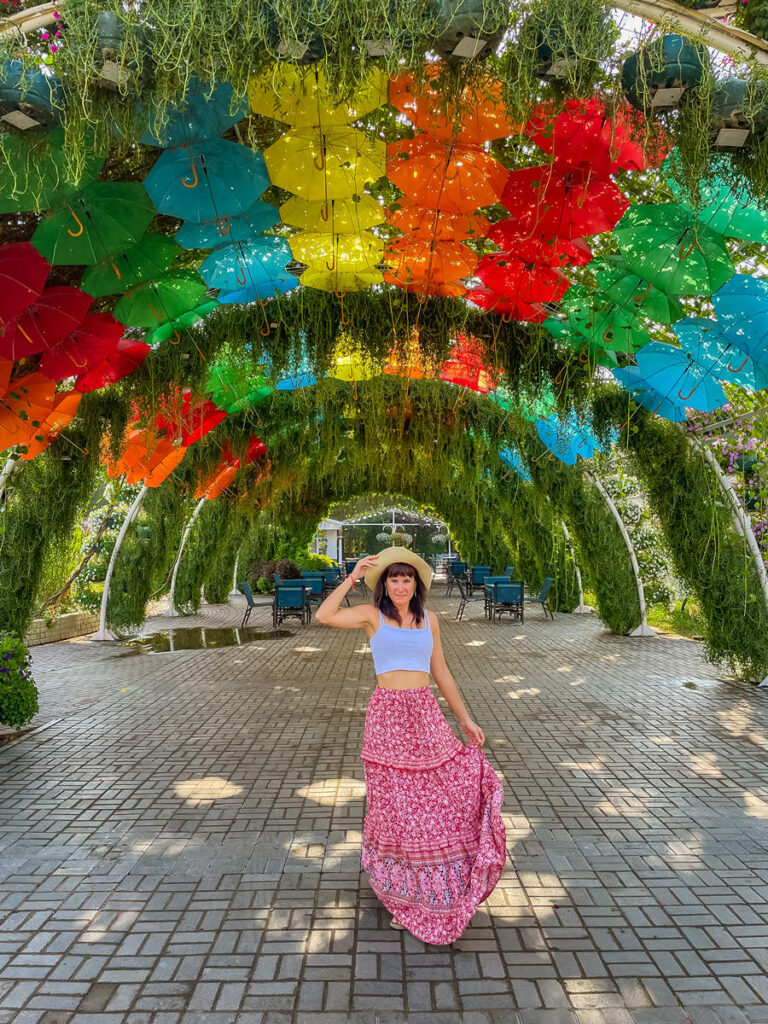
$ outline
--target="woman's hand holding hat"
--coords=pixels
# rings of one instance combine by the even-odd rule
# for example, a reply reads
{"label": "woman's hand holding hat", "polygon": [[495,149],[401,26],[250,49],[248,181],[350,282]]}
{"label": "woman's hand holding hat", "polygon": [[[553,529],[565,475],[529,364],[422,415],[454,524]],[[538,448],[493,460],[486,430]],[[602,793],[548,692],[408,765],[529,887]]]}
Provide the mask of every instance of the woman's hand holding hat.
{"label": "woman's hand holding hat", "polygon": [[378,555],[373,555],[371,556],[366,556],[359,560],[350,574],[353,581],[357,581],[363,578],[366,571],[377,563],[378,559]]}

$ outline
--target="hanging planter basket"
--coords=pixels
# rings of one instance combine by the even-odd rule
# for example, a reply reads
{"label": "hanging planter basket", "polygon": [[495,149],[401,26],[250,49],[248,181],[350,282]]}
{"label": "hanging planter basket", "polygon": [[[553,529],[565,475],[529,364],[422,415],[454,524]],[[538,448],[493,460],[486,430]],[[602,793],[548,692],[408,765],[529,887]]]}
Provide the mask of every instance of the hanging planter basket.
{"label": "hanging planter basket", "polygon": [[0,121],[4,127],[14,129],[20,132],[44,132],[52,130],[60,123],[64,100],[62,87],[58,79],[25,67],[20,60],[9,60],[0,64]]}
{"label": "hanging planter basket", "polygon": [[628,101],[638,110],[650,110],[657,112],[673,109],[678,106],[685,91],[699,86],[709,62],[706,47],[692,43],[680,35],[668,34],[655,41],[645,49],[627,58],[622,65],[621,82]]}
{"label": "hanging planter basket", "polygon": [[[719,150],[726,150],[743,147],[754,143],[764,136],[768,127],[768,109],[760,106],[768,99],[763,82],[754,83],[755,95],[749,96],[750,83],[743,79],[731,78],[720,83],[713,96],[713,120],[716,135],[713,140],[714,147]],[[758,108],[758,113],[754,116],[750,110],[751,106]]]}

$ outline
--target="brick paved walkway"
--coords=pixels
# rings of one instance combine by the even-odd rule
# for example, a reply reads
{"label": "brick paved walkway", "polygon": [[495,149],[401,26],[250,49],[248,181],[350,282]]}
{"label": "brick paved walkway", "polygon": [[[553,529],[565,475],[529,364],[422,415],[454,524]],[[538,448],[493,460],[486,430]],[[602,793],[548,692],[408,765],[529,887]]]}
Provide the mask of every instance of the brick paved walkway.
{"label": "brick paved walkway", "polygon": [[[436,597],[448,661],[487,740],[487,756],[505,780],[510,863],[498,888],[454,948],[430,947],[391,929],[358,866],[364,790],[360,751],[366,702],[374,681],[363,634],[289,626],[294,636],[223,649],[131,656],[83,641],[51,645],[33,652],[46,727],[0,748],[0,1024],[448,1024],[768,1024],[768,692],[720,682],[691,641],[613,639],[590,617],[560,616],[551,624],[533,611],[524,625],[487,626],[475,605],[462,625],[451,621],[455,602]],[[242,606],[208,607],[194,620],[152,618],[147,627],[236,624]],[[253,624],[267,626],[267,612],[257,612]]]}

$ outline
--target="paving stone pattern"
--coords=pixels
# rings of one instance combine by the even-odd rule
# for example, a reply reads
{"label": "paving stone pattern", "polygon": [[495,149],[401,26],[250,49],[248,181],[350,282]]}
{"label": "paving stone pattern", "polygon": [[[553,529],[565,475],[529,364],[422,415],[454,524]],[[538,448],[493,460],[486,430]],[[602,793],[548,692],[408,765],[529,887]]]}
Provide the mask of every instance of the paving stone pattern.
{"label": "paving stone pattern", "polygon": [[[290,624],[291,636],[223,649],[125,656],[120,648],[76,640],[35,649],[34,668],[41,690],[43,728],[0,747],[0,1024],[637,1024],[768,1024],[768,691],[720,681],[692,641],[611,638],[591,616],[557,616],[553,624],[531,611],[525,624],[488,625],[474,605],[464,623],[453,622],[455,604],[437,592],[431,603],[440,616],[447,658],[473,715],[485,730],[487,756],[505,781],[509,862],[500,884],[453,947],[431,947],[392,929],[359,867],[359,845],[364,807],[361,747],[365,708],[375,677],[363,634]],[[229,606],[206,606],[194,620],[150,619],[146,631],[181,625],[235,625],[243,612],[238,599]],[[251,624],[268,626],[268,614],[259,609]]]}

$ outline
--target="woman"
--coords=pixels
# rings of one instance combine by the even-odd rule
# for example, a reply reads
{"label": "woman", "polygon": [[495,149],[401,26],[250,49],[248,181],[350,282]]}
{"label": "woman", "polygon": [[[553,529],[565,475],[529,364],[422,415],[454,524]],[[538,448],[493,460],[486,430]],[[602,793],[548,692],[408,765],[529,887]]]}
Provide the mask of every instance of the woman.
{"label": "woman", "polygon": [[[362,862],[377,897],[393,915],[392,927],[406,929],[423,941],[434,944],[450,944],[460,936],[479,905],[494,890],[506,859],[506,834],[500,814],[503,786],[480,749],[484,742],[483,730],[469,717],[443,655],[438,618],[424,608],[425,593],[431,582],[431,570],[425,561],[404,548],[394,546],[378,556],[366,556],[317,609],[318,622],[339,628],[363,628],[369,639],[378,681],[367,708],[362,755],[364,763],[368,807],[363,829]],[[465,746],[455,737],[429,686],[430,672],[471,744]],[[362,575],[373,592],[373,603],[341,609],[341,603]]]}

